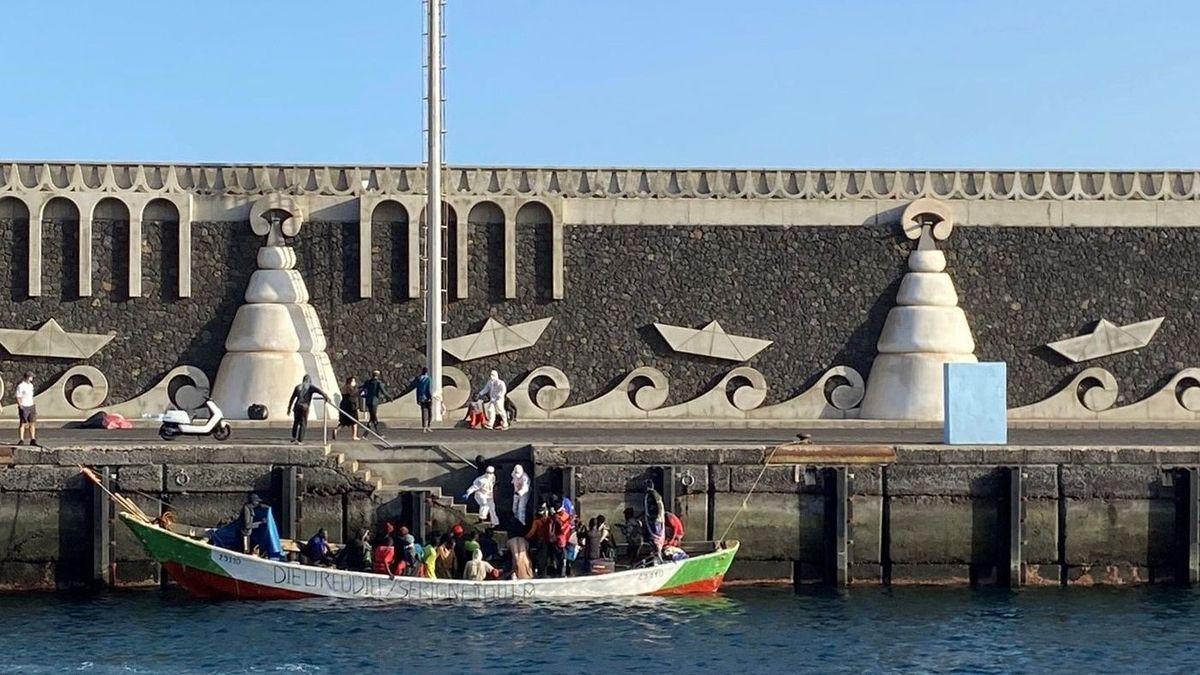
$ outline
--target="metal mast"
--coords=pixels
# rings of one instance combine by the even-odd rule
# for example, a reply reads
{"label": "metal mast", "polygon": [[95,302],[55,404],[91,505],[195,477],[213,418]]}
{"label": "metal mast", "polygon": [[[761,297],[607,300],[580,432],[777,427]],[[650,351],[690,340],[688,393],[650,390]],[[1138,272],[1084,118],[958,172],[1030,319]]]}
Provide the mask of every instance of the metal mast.
{"label": "metal mast", "polygon": [[443,103],[442,84],[443,69],[442,46],[442,12],[444,0],[427,0],[428,15],[427,82],[427,176],[426,235],[426,300],[427,360],[434,399],[433,420],[441,421],[442,359],[442,205],[442,107]]}

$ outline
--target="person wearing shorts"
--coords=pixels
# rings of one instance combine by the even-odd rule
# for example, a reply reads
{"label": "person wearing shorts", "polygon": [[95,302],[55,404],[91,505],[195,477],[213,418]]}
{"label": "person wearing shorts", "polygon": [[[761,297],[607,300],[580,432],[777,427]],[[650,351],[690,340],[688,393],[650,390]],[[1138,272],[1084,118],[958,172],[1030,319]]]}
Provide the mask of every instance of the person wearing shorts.
{"label": "person wearing shorts", "polygon": [[22,380],[17,386],[15,390],[18,408],[19,424],[19,440],[18,445],[24,445],[26,435],[28,431],[31,446],[39,446],[36,436],[36,430],[37,412],[34,400],[33,372],[25,371]]}

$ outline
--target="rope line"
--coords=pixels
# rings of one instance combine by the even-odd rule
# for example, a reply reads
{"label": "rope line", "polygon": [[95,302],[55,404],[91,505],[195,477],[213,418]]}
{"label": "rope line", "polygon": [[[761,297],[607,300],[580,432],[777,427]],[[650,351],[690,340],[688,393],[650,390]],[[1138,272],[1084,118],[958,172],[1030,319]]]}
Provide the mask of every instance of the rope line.
{"label": "rope line", "polygon": [[718,541],[725,541],[729,532],[742,512],[747,508],[748,502],[765,473],[780,446],[775,446],[765,460],[761,471],[752,484],[750,489],[747,493],[738,511],[734,514],[722,535]]}

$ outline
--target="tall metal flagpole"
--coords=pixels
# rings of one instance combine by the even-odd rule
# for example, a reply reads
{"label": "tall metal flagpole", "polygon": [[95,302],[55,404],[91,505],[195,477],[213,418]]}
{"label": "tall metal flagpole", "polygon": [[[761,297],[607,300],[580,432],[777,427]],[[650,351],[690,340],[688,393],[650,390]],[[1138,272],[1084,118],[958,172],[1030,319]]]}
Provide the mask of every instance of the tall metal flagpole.
{"label": "tall metal flagpole", "polygon": [[426,243],[427,360],[434,398],[433,421],[441,421],[442,381],[442,305],[441,300],[442,282],[441,245],[442,207],[441,183],[442,163],[442,0],[428,0],[428,89],[427,94],[428,116],[427,200],[426,211],[427,222]]}

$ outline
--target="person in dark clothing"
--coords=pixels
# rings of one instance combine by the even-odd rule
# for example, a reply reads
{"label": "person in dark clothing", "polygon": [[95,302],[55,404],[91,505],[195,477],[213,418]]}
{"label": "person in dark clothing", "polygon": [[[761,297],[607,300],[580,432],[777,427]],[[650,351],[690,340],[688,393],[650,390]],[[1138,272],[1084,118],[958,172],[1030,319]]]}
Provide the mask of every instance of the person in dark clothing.
{"label": "person in dark clothing", "polygon": [[415,390],[416,400],[420,408],[421,414],[422,432],[431,432],[432,412],[433,401],[432,398],[432,380],[427,367],[423,367],[420,374],[414,381],[413,386]]}
{"label": "person in dark clothing", "polygon": [[321,566],[331,566],[334,561],[328,542],[328,534],[326,528],[321,528],[307,543],[304,548],[304,553],[307,564]]}
{"label": "person in dark clothing", "polygon": [[243,542],[242,553],[251,553],[251,548],[250,539],[255,529],[264,524],[265,520],[259,516],[257,512],[261,502],[260,496],[252,492],[248,497],[247,501],[243,506],[240,519],[241,521],[241,533]]}
{"label": "person in dark clothing", "polygon": [[380,404],[392,398],[385,385],[381,380],[379,370],[373,370],[370,378],[362,384],[360,391],[368,413],[368,424],[377,434],[379,429],[378,408]]}
{"label": "person in dark clothing", "polygon": [[291,434],[293,443],[303,443],[307,423],[310,405],[313,397],[318,395],[328,402],[328,396],[318,388],[312,385],[311,378],[307,373],[302,378],[301,383],[294,388],[287,407],[288,413],[293,415],[293,422]]}
{"label": "person in dark clothing", "polygon": [[369,539],[369,531],[365,529],[360,531],[359,536],[346,544],[339,552],[335,560],[337,568],[351,571],[368,571],[373,568],[372,549]]}
{"label": "person in dark clothing", "polygon": [[352,440],[358,441],[359,408],[358,404],[359,388],[355,379],[352,375],[346,381],[342,391],[342,398],[339,405],[339,422],[333,433],[333,439],[337,440],[339,430],[343,428],[350,428],[352,435]]}

